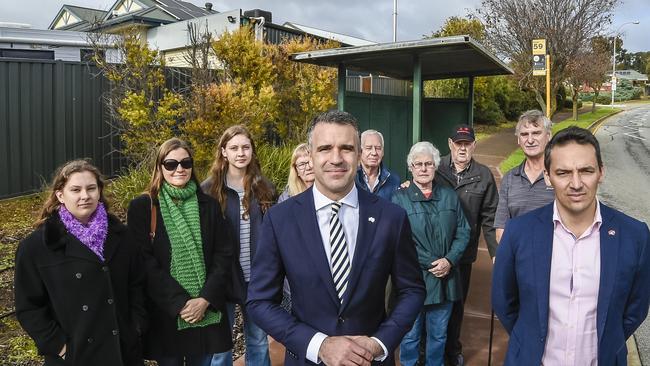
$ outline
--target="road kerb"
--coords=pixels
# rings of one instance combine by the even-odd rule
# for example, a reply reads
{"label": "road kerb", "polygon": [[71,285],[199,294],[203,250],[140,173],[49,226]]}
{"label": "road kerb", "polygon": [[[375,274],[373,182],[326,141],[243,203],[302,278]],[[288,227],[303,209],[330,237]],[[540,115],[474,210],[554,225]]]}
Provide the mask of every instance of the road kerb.
{"label": "road kerb", "polygon": [[592,123],[592,124],[587,127],[594,135],[606,119],[623,111],[622,109],[620,110],[614,111],[611,113],[598,119]]}

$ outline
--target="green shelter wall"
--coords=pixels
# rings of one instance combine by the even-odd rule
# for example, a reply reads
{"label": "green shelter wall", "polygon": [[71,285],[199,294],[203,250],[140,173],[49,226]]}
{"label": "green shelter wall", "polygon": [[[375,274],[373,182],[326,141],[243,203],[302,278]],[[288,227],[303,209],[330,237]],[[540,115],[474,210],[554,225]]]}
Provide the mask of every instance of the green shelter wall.
{"label": "green shelter wall", "polygon": [[[345,103],[345,110],[353,115],[358,119],[360,132],[371,128],[377,130],[383,134],[385,141],[385,154],[383,162],[390,170],[398,173],[404,181],[407,177],[406,157],[413,143],[412,138],[413,103],[411,97],[406,97],[350,92],[346,92]],[[468,122],[468,99],[450,99],[424,98],[422,104],[422,116],[421,135],[423,141],[431,141],[440,151],[442,156],[449,153],[447,139],[454,125]]]}
{"label": "green shelter wall", "polygon": [[448,142],[448,138],[452,131],[453,127],[459,124],[468,124],[468,100],[464,99],[454,99],[424,98],[422,105],[422,117],[421,136],[423,141],[428,141],[438,148],[442,156],[449,154]]}
{"label": "green shelter wall", "polygon": [[390,170],[399,174],[401,178],[405,179],[407,171],[406,157],[411,146],[412,136],[412,99],[407,97],[347,92],[345,102],[345,110],[353,115],[358,119],[360,132],[370,129],[375,129],[383,134],[385,142],[385,149],[383,162]]}

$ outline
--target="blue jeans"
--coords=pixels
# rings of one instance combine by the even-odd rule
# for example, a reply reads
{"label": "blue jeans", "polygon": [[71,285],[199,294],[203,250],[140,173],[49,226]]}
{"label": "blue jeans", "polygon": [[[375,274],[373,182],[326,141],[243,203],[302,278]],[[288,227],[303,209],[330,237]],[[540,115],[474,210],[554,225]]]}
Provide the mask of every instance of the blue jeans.
{"label": "blue jeans", "polygon": [[210,366],[212,355],[208,354],[207,355],[193,356],[170,357],[158,359],[156,359],[158,366]]}
{"label": "blue jeans", "polygon": [[[249,318],[243,308],[242,309],[244,322],[243,327],[246,345],[245,362],[245,366],[271,366],[269,354],[267,334],[253,322]],[[226,352],[214,354],[212,358],[211,366],[232,366],[233,362],[232,350]],[[234,327],[235,317],[235,304],[227,303],[227,310],[231,327]]]}
{"label": "blue jeans", "polygon": [[450,317],[453,303],[449,301],[441,304],[431,305],[425,306],[423,310],[418,316],[412,328],[404,337],[400,345],[400,361],[403,366],[416,366],[419,354],[419,345],[423,327],[425,326],[426,338],[425,366],[444,366],[444,354],[446,339],[448,321]]}

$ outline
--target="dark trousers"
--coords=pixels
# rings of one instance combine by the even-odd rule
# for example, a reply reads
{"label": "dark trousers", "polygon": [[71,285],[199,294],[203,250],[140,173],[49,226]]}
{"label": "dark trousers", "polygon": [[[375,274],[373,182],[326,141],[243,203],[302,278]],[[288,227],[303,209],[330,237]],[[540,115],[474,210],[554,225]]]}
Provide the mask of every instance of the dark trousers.
{"label": "dark trousers", "polygon": [[462,289],[462,299],[458,301],[454,302],[451,315],[448,323],[447,332],[447,339],[445,349],[445,353],[448,358],[453,358],[462,353],[462,345],[460,341],[460,336],[464,312],[464,305],[468,294],[470,282],[472,266],[472,263],[463,264],[459,264],[460,277]]}

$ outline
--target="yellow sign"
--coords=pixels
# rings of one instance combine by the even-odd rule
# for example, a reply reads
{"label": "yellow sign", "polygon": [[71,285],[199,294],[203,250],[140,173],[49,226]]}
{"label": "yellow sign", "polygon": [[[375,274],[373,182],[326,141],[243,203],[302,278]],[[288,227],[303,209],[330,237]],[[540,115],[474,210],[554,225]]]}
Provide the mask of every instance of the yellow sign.
{"label": "yellow sign", "polygon": [[532,40],[532,54],[535,55],[545,55],[546,53],[546,40],[544,39],[536,39]]}

